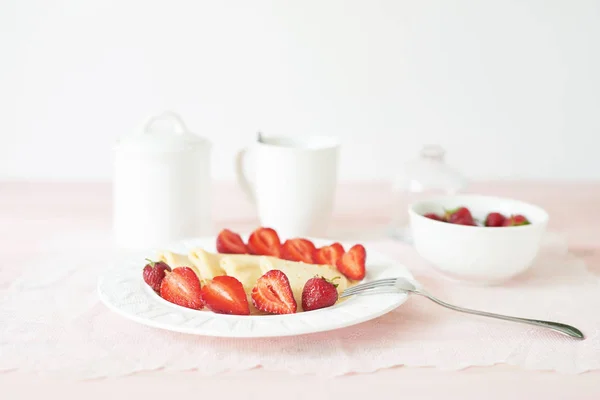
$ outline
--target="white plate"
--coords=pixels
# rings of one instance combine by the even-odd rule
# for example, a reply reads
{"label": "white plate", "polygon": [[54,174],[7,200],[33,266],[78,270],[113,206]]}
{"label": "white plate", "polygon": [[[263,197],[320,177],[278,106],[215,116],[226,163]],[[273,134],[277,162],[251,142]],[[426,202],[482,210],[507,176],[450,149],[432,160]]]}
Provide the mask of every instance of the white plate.
{"label": "white plate", "polygon": [[[108,308],[127,318],[145,325],[178,332],[208,336],[250,338],[265,337],[290,336],[326,331],[346,327],[370,320],[389,312],[401,305],[408,296],[402,293],[391,293],[372,295],[354,296],[331,307],[314,311],[283,315],[240,316],[219,314],[206,310],[192,310],[165,301],[146,285],[142,277],[142,269],[145,264],[144,258],[150,256],[147,254],[120,260],[115,267],[99,279],[98,292],[101,299]],[[412,276],[406,268],[397,262],[381,254],[367,249],[366,275],[364,282],[390,277],[405,277],[412,280]],[[184,241],[167,249],[174,252],[187,253],[192,247],[201,247],[208,251],[215,251],[215,236]],[[316,246],[331,244],[332,240],[312,239]],[[352,243],[342,243],[348,249]]]}

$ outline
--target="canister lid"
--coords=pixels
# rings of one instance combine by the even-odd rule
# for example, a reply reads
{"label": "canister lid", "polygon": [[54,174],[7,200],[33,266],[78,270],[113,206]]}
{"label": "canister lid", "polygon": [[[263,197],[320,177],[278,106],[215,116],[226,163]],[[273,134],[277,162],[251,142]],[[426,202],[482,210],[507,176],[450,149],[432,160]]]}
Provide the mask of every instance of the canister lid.
{"label": "canister lid", "polygon": [[191,132],[189,130],[181,117],[176,113],[172,111],[166,111],[159,115],[150,117],[145,123],[140,130],[132,134],[126,135],[120,138],[117,143],[117,148],[129,151],[152,152],[174,152],[190,150],[196,146],[209,146],[210,142],[206,139]]}

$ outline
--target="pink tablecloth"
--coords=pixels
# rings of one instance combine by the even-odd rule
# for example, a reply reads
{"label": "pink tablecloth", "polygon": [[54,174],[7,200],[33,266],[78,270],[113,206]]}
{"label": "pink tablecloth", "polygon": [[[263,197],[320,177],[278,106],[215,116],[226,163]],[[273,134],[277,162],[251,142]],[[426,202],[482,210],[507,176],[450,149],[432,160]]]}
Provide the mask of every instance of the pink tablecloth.
{"label": "pink tablecloth", "polygon": [[[4,263],[22,263],[37,250],[47,252],[53,250],[47,246],[48,239],[66,232],[72,232],[82,228],[104,231],[110,229],[110,205],[109,186],[100,184],[38,184],[5,184],[0,186],[0,229],[4,242],[1,255]],[[592,238],[599,238],[598,217],[593,211],[600,199],[600,186],[575,185],[489,184],[473,189],[482,192],[511,195],[536,202],[547,208],[552,216],[550,229],[564,232],[574,252],[585,259],[594,272],[599,272],[598,253]],[[346,186],[341,188],[331,236],[350,238],[376,238],[383,233],[390,205],[384,187],[371,185],[367,186]],[[218,226],[226,226],[236,229],[247,229],[257,225],[252,211],[236,190],[226,186],[219,186],[217,195],[228,202],[216,202],[215,214]],[[342,378],[339,383],[350,387],[366,380],[382,388],[392,388],[396,382],[418,375],[422,380],[435,379],[441,384],[460,381],[473,372],[450,373],[457,379],[453,381],[436,371],[425,372],[421,370],[398,369],[377,373],[368,377]],[[161,375],[147,373],[131,380],[108,382],[123,387],[135,384],[137,379],[150,379],[145,383],[152,387],[164,388],[185,381],[186,373]],[[267,384],[265,378],[272,377],[273,373],[254,371],[233,374],[231,379],[238,379],[241,385],[251,391]],[[571,378],[560,375],[551,380],[554,384],[564,382],[565,386],[577,379],[582,389],[589,380],[590,385],[575,398],[598,398],[593,396],[600,388],[586,377],[598,374],[593,373]],[[517,380],[531,374],[499,367],[484,370],[486,375],[474,375],[479,379],[497,374]],[[0,374],[1,382],[16,384],[34,378],[18,373]],[[204,388],[218,389],[214,384],[223,380],[223,376],[207,381],[196,376],[186,384],[196,383]],[[314,377],[282,379],[292,385],[307,385],[314,381]],[[0,287],[5,287],[16,277],[7,273],[0,275]],[[463,396],[477,392],[477,378],[473,384],[462,387]],[[560,386],[547,395],[558,395]],[[543,380],[545,375],[536,374],[536,379]],[[52,387],[57,382],[44,382]],[[3,272],[15,270],[4,268]],[[427,389],[435,389],[434,384]]]}

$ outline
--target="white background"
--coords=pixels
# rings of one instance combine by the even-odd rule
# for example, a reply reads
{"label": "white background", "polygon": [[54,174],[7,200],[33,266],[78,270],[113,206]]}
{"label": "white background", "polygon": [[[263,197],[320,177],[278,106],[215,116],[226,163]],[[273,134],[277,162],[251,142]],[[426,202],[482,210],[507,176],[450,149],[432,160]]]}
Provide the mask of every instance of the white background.
{"label": "white background", "polygon": [[600,179],[600,1],[583,0],[565,1],[447,1],[443,0],[411,1],[165,1],[3,0],[0,4],[0,179],[106,180],[111,178],[111,149],[118,135],[131,133],[149,115],[169,108],[180,112],[193,130],[210,138],[214,144],[213,174],[216,179],[232,179],[234,151],[252,140],[257,130],[270,134],[330,134],[340,136],[344,143],[341,168],[342,180],[388,179],[399,163],[414,156],[423,143],[439,143],[448,150],[447,160],[473,178]]}

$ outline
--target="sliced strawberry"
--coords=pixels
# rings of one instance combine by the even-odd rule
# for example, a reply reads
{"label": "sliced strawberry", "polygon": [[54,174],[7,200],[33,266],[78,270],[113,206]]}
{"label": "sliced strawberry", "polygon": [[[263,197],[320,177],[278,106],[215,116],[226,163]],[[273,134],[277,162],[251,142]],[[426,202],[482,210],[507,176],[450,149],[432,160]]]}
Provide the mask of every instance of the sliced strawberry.
{"label": "sliced strawberry", "polygon": [[258,279],[256,284],[251,292],[251,296],[253,303],[257,309],[268,313],[279,314],[288,314],[295,313],[297,309],[297,304],[294,298],[292,290],[287,276],[281,270],[270,270]]}
{"label": "sliced strawberry", "polygon": [[302,307],[304,311],[309,311],[327,307],[334,305],[338,299],[337,285],[329,281],[322,277],[315,277],[308,280],[303,288],[302,297]]}
{"label": "sliced strawberry", "polygon": [[172,303],[185,307],[193,309],[203,309],[203,303],[201,297],[201,285],[198,277],[190,267],[177,267],[171,272],[167,272],[165,277],[162,281],[160,288],[160,296],[164,299]]}
{"label": "sliced strawberry", "polygon": [[321,247],[315,251],[313,259],[315,263],[319,264],[330,265],[335,267],[338,261],[343,255],[345,251],[342,245],[336,242],[328,246]]}
{"label": "sliced strawberry", "polygon": [[316,249],[315,245],[311,241],[306,239],[297,238],[295,239],[289,239],[285,241],[281,248],[281,258],[292,261],[295,261],[307,263],[313,263],[313,255]]}
{"label": "sliced strawberry", "polygon": [[281,249],[280,251],[281,243],[278,234],[274,229],[261,227],[257,229],[250,235],[247,246],[250,254],[259,255],[265,255],[277,257],[280,257]]}
{"label": "sliced strawberry", "polygon": [[202,299],[207,308],[214,312],[222,314],[249,315],[250,311],[246,293],[241,282],[232,276],[218,276],[202,287],[201,292]]}
{"label": "sliced strawberry", "polygon": [[338,270],[349,279],[354,280],[361,280],[365,277],[366,271],[365,263],[366,261],[366,251],[363,245],[357,244],[349,249],[336,264]]}
{"label": "sliced strawberry", "polygon": [[216,244],[217,251],[220,253],[229,254],[247,254],[248,252],[247,248],[240,235],[227,229],[223,229],[217,237]]}

